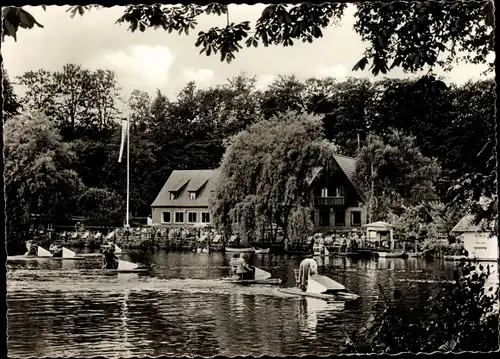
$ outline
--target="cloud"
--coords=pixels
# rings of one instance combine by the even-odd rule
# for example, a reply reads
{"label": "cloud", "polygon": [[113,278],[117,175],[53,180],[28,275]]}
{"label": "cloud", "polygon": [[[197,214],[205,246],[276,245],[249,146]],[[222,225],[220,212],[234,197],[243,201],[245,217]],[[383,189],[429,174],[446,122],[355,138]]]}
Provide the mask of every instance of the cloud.
{"label": "cloud", "polygon": [[[128,77],[139,78],[152,87],[164,85],[168,80],[169,71],[173,63],[175,58],[169,48],[164,46],[135,45],[130,47],[125,51],[116,51],[103,54],[100,61],[99,67],[102,67],[102,60],[118,72],[123,74]],[[96,63],[96,61],[91,62]]]}
{"label": "cloud", "polygon": [[211,81],[214,76],[214,72],[213,70],[200,68],[199,70],[188,69],[184,71],[184,76],[187,80],[188,81],[193,81],[197,83],[207,83]]}

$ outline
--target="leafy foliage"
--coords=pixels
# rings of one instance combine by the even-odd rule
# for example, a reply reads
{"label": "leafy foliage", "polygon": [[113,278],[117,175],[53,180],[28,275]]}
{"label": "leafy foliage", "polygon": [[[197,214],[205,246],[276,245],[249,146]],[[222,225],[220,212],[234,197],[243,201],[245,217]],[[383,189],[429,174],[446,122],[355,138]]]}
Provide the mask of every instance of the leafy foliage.
{"label": "leafy foliage", "polygon": [[119,88],[117,86],[115,73],[109,70],[97,70],[93,72],[73,64],[66,64],[61,71],[50,72],[42,69],[35,72],[29,71],[18,77],[19,84],[27,89],[20,101],[29,109],[43,113],[57,123],[57,127],[65,139],[70,140],[90,134],[101,135],[114,128],[114,121],[118,114],[116,106]]}
{"label": "leafy foliage", "polygon": [[[263,238],[263,233],[273,230],[273,222],[286,234],[289,229],[297,238],[306,235],[303,231],[310,225],[304,219],[304,213],[308,213],[308,190],[307,179],[313,167],[324,164],[332,158],[333,146],[322,138],[321,121],[316,118],[293,112],[256,123],[234,137],[227,148],[221,163],[220,182],[214,194],[212,208],[216,225],[230,232],[233,225],[240,236],[248,242]],[[276,232],[271,237],[275,238]]]}
{"label": "leafy foliage", "polygon": [[2,7],[2,21],[3,25],[2,38],[2,42],[4,41],[5,35],[13,37],[16,42],[17,40],[17,32],[20,27],[26,29],[32,29],[36,25],[39,27],[43,28],[43,25],[37,22],[35,18],[29,13],[20,7],[15,7],[12,6],[8,7]]}
{"label": "leafy foliage", "polygon": [[[490,266],[484,266],[468,262],[461,262],[455,271],[453,283],[441,283],[435,293],[425,302],[417,306],[404,306],[405,294],[400,290],[396,288],[393,298],[389,299],[382,291],[382,296],[385,300],[382,305],[378,304],[377,313],[369,318],[367,325],[360,330],[349,333],[349,352],[384,352],[389,353],[412,352],[425,352],[496,351],[499,345],[498,340],[499,329],[498,302],[499,296],[498,283],[492,278]],[[409,284],[407,291],[414,289]]]}
{"label": "leafy foliage", "polygon": [[122,223],[125,211],[125,202],[122,197],[120,197],[111,191],[99,188],[89,188],[81,194],[77,201],[77,205],[81,212],[81,214],[87,218],[87,224],[94,225],[108,225],[112,224],[120,226]]}
{"label": "leafy foliage", "polygon": [[3,106],[2,108],[4,121],[5,121],[19,114],[19,110],[21,109],[21,105],[18,101],[17,96],[12,86],[7,73],[2,66],[2,100]]}
{"label": "leafy foliage", "polygon": [[[265,90],[256,90],[255,78],[242,74],[229,80],[226,84],[202,90],[189,82],[176,97],[171,99],[158,92],[152,96],[137,89],[127,98],[128,114],[132,121],[131,152],[131,210],[133,215],[146,216],[150,214],[150,205],[173,169],[217,168],[231,138],[263,119],[274,121],[290,110],[320,115],[321,130],[339,153],[355,156],[358,145],[367,143],[367,133],[375,133],[383,145],[409,153],[402,161],[387,149],[384,161],[394,157],[379,174],[375,187],[374,216],[402,216],[420,200],[434,199],[433,190],[449,207],[468,208],[473,192],[467,192],[464,186],[456,187],[462,204],[450,204],[443,188],[466,174],[476,175],[468,183],[479,201],[482,186],[493,195],[495,185],[493,148],[494,118],[494,82],[489,80],[457,86],[443,84],[432,76],[416,80],[384,80],[373,84],[364,79],[349,79],[339,82],[331,78],[299,80],[293,77],[281,76]],[[99,70],[91,71],[75,65],[67,65],[60,71],[41,70],[21,76],[26,92],[20,100],[26,109],[34,109],[45,114],[66,140],[76,157],[71,166],[87,187],[103,189],[121,198],[125,197],[125,166],[117,162],[120,140],[120,132],[115,122],[120,115],[116,109],[119,91],[114,73]],[[412,171],[415,158],[411,155],[413,147],[418,148],[423,157],[436,156],[444,168],[438,182],[433,176],[427,177],[422,170]],[[404,168],[403,180],[394,177],[390,170],[391,166]],[[398,140],[390,145],[390,126],[402,134]],[[487,187],[472,180],[484,178],[489,180]],[[413,134],[414,142],[406,142],[405,136]],[[492,168],[484,165],[489,157]],[[253,202],[247,201],[246,208],[251,208]],[[369,189],[369,180],[364,186]]]}
{"label": "leafy foliage", "polygon": [[[396,66],[407,72],[416,72],[423,69],[438,66],[450,71],[454,63],[463,60],[477,64],[488,63],[487,56],[494,51],[494,6],[492,0],[464,1],[449,0],[445,1],[406,2],[361,2],[356,4],[354,29],[368,45],[363,57],[353,66],[353,70],[362,70],[371,63],[370,69],[374,75],[385,73]],[[295,41],[310,42],[322,37],[324,29],[333,24],[338,24],[348,6],[344,3],[327,3],[317,4],[303,3],[294,5],[272,4],[267,6],[252,28],[249,20],[236,24],[231,22],[228,6],[213,3],[206,5],[129,5],[116,23],[127,23],[130,31],[145,31],[150,28],[187,35],[199,25],[197,19],[204,14],[220,16],[227,15],[226,27],[213,27],[205,31],[199,31],[195,46],[201,47],[200,53],[204,53],[208,56],[219,53],[221,61],[231,62],[243,46],[252,47],[276,45],[293,46]],[[4,7],[4,34],[16,38],[18,27],[32,28],[35,24],[42,27],[31,15],[21,8]],[[73,6],[68,9],[72,17],[99,5]],[[491,70],[494,63],[489,63]]]}
{"label": "leafy foliage", "polygon": [[[427,1],[423,2],[400,2],[378,3],[368,2],[357,4],[356,20],[354,28],[364,41],[370,44],[365,51],[365,55],[358,67],[362,69],[369,59],[372,63],[371,69],[373,74],[384,73],[395,67],[400,67],[406,72],[416,72],[426,67],[432,68],[438,64],[446,70],[451,69],[455,61],[462,59],[472,63],[486,63],[486,56],[494,49],[493,14],[493,1]],[[458,54],[465,51],[465,55]]]}
{"label": "leafy foliage", "polygon": [[369,136],[366,144],[359,151],[357,157],[357,166],[355,180],[364,191],[368,193],[369,213],[369,221],[384,220],[388,213],[393,212],[397,214],[407,205],[413,205],[426,201],[437,199],[434,185],[439,177],[441,169],[436,159],[428,158],[423,155],[415,144],[415,137],[405,135],[399,131],[393,130],[384,141],[381,137],[374,135]]}
{"label": "leafy foliage", "polygon": [[53,124],[44,116],[24,115],[7,122],[4,127],[4,144],[5,166],[4,172],[6,191],[7,224],[9,238],[15,238],[16,228],[27,225],[31,214],[39,214],[53,218],[60,218],[70,213],[72,199],[82,190],[82,184],[76,172],[71,169],[72,164],[75,160],[74,153],[69,150],[69,145],[63,142]]}

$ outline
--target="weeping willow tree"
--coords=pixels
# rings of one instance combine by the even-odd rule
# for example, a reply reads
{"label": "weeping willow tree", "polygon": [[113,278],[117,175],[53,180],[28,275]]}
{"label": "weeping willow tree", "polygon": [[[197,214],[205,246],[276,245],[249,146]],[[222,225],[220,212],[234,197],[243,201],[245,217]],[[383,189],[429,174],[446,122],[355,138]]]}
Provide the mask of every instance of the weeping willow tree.
{"label": "weeping willow tree", "polygon": [[219,184],[214,194],[211,207],[216,227],[228,233],[237,233],[244,242],[262,241],[267,233],[273,242],[276,238],[277,232],[280,228],[287,238],[299,239],[307,235],[312,226],[308,213],[310,213],[310,200],[309,181],[313,168],[324,165],[333,158],[334,146],[324,138],[321,119],[296,112],[289,112],[255,124],[231,139],[221,162]]}

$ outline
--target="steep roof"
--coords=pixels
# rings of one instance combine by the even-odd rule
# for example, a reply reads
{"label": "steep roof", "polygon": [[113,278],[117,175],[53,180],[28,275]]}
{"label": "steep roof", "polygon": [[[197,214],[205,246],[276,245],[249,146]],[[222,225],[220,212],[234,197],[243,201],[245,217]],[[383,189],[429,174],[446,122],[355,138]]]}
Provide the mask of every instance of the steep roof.
{"label": "steep roof", "polygon": [[[338,154],[336,154],[333,156],[342,171],[346,176],[352,184],[354,188],[362,200],[365,201],[365,198],[362,191],[360,189],[354,182],[354,179],[356,171],[356,158]],[[308,184],[311,185],[318,176],[322,169],[322,167],[313,167],[311,176],[308,179]]]}
{"label": "steep roof", "polygon": [[[154,207],[207,207],[209,204],[209,199],[218,182],[219,176],[219,170],[174,170],[169,177],[151,206]],[[170,200],[170,191],[179,191],[177,200]],[[197,198],[193,200],[189,198],[189,191],[197,191]]]}
{"label": "steep roof", "polygon": [[[209,199],[219,180],[220,172],[217,168],[216,170],[175,170],[173,171],[151,206],[154,207],[207,207],[209,204]],[[345,174],[354,186],[361,198],[364,200],[362,193],[353,183],[356,167],[356,159],[351,157],[336,154],[334,157],[340,168]],[[321,167],[314,167],[307,179],[310,186],[318,176],[323,168]],[[176,192],[180,191],[178,198],[174,200],[170,200],[170,191]],[[195,200],[189,199],[189,191],[199,192]]]}
{"label": "steep roof", "polygon": [[479,225],[475,225],[474,222],[475,217],[472,215],[467,215],[463,217],[460,220],[451,231],[451,232],[458,233],[471,232],[475,232],[482,231],[481,227]]}
{"label": "steep roof", "polygon": [[346,156],[337,154],[336,155],[335,153],[334,158],[342,170],[346,175],[351,182],[353,181],[355,175],[356,169],[356,159],[351,157]]}
{"label": "steep roof", "polygon": [[309,186],[312,184],[319,174],[323,168],[324,167],[313,167],[311,171],[311,172],[310,176],[307,176],[306,180]]}

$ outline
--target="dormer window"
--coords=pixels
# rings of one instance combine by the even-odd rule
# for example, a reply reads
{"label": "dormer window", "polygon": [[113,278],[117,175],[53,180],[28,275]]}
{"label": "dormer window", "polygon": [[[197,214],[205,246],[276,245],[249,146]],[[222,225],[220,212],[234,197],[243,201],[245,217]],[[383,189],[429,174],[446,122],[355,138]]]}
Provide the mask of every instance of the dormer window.
{"label": "dormer window", "polygon": [[191,200],[195,200],[197,196],[196,197],[196,192],[192,191],[190,192],[189,193],[189,199]]}
{"label": "dormer window", "polygon": [[175,192],[170,192],[170,200],[173,200],[177,199],[177,193]]}

